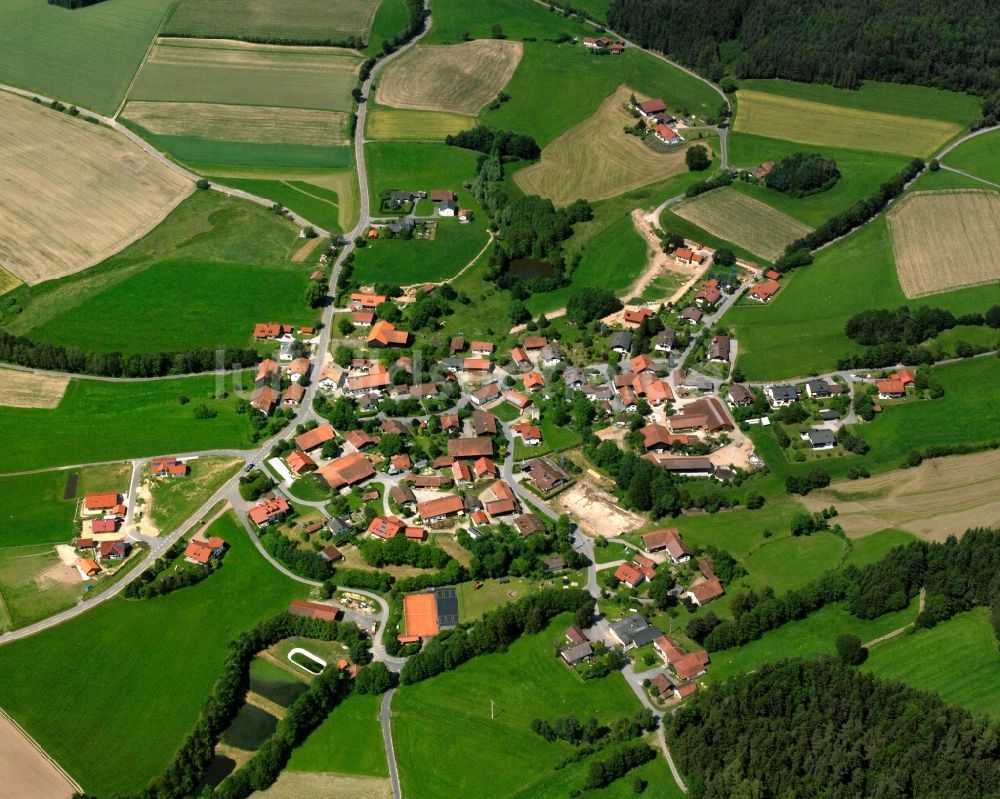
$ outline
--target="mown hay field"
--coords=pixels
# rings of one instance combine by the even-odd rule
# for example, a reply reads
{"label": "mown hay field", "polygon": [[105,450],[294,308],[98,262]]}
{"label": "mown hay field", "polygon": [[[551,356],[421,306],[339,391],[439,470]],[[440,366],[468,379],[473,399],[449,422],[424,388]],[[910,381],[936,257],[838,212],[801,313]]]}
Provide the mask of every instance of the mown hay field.
{"label": "mown hay field", "polygon": [[36,374],[20,370],[0,367],[0,405],[21,408],[56,408],[61,401],[69,382],[68,376]]}
{"label": "mown hay field", "polygon": [[15,276],[1,267],[0,268],[0,295],[12,290],[23,283]]}
{"label": "mown hay field", "polygon": [[782,254],[787,244],[810,232],[810,227],[772,208],[764,203],[728,188],[723,188],[706,192],[691,200],[683,202],[672,209],[674,213],[722,239],[772,261]]}
{"label": "mown hay field", "polygon": [[157,102],[134,101],[126,105],[122,115],[154,134],[178,136],[192,136],[223,141],[274,144],[283,143],[322,146],[344,145],[349,142],[345,127],[348,114],[342,111],[332,111],[264,106],[256,106],[215,103]]}
{"label": "mown hay field", "polygon": [[101,261],[150,231],[193,190],[193,185],[120,135],[5,93],[0,98],[0,171],[4,176],[4,190],[0,198],[0,266],[29,285],[78,272]]}
{"label": "mown hay field", "polygon": [[959,124],[946,121],[866,111],[751,90],[740,90],[737,94],[739,105],[734,127],[736,131],[806,144],[922,156],[927,156],[962,129]]}
{"label": "mown hay field", "polygon": [[951,190],[910,194],[891,208],[887,215],[901,288],[908,298],[914,298],[958,288],[988,283],[1000,279],[1000,193],[980,190]]}
{"label": "mown hay field", "polygon": [[72,11],[34,0],[4,0],[0,5],[0,80],[108,115],[115,112],[144,56],[158,26],[172,4],[172,0],[115,0]]}
{"label": "mown hay field", "polygon": [[635,122],[623,108],[633,91],[623,85],[606,98],[597,111],[586,120],[567,131],[545,147],[539,162],[516,172],[514,180],[526,194],[536,194],[551,199],[556,206],[564,206],[580,198],[591,200],[606,199],[667,178],[685,171],[685,146],[668,153],[657,152],[637,137],[625,133],[624,126]]}
{"label": "mown hay field", "polygon": [[341,40],[350,36],[363,37],[367,35],[380,0],[181,0],[164,26],[164,33],[180,36],[233,38],[271,38],[292,41],[310,41]]}
{"label": "mown hay field", "polygon": [[378,103],[398,108],[418,109],[475,115],[507,85],[519,64],[523,51],[523,43],[509,40],[477,40],[454,45],[425,46],[417,45],[387,67],[378,85],[376,99]]}
{"label": "mown hay field", "polygon": [[448,135],[457,133],[473,126],[474,122],[464,115],[437,111],[419,111],[383,108],[369,109],[367,127],[367,138],[377,140],[415,140],[440,141]]}
{"label": "mown hay field", "polygon": [[159,39],[138,75],[129,96],[129,100],[213,103],[343,111],[350,111],[352,104],[351,89],[355,87],[361,58],[356,52],[337,48],[255,45],[231,41],[178,39]]}

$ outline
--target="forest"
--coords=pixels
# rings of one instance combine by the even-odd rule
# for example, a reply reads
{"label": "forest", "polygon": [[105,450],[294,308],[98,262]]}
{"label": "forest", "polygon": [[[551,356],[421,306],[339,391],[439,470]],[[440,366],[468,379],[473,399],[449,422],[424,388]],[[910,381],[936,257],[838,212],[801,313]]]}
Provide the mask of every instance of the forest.
{"label": "forest", "polygon": [[660,50],[717,81],[732,70],[738,78],[780,78],[809,83],[826,83],[843,88],[857,88],[863,80],[918,84],[988,96],[1000,87],[1000,54],[996,47],[996,33],[1000,24],[1000,6],[987,0],[959,0],[946,4],[923,0],[882,2],[875,0],[614,0],[607,14],[610,27],[644,46]]}
{"label": "forest", "polygon": [[698,695],[666,719],[672,753],[688,778],[691,799],[806,797],[824,799],[935,797],[995,797],[1000,783],[1000,730],[995,722],[973,718],[967,711],[947,707],[938,697],[875,678],[826,658],[814,661],[788,661],[759,668],[755,673],[735,678]]}

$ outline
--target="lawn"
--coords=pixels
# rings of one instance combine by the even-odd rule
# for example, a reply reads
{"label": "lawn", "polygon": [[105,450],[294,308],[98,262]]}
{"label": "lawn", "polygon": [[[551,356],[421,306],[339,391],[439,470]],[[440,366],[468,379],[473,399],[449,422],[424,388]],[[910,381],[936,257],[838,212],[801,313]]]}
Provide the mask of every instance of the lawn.
{"label": "lawn", "polygon": [[845,563],[851,563],[860,566],[880,560],[884,557],[893,549],[899,546],[904,546],[915,541],[916,537],[910,533],[902,530],[889,529],[858,538],[852,539],[852,545],[844,559]]}
{"label": "lawn", "polygon": [[178,352],[203,346],[247,347],[251,345],[253,322],[275,320],[294,325],[313,324],[317,312],[308,308],[305,298],[309,272],[303,265],[290,263],[264,266],[167,259],[132,274],[62,315],[31,331],[32,339],[81,348],[87,351],[150,352]]}
{"label": "lawn", "polygon": [[1000,284],[962,289],[909,301],[900,289],[886,221],[879,217],[836,244],[816,254],[816,261],[783,279],[784,289],[766,306],[739,304],[727,313],[724,322],[735,327],[740,344],[739,366],[749,380],[779,379],[835,370],[838,359],[860,352],[861,347],[847,339],[843,332],[847,320],[859,311],[873,308],[916,307],[927,305],[949,309],[955,313],[982,312],[1000,300]]}
{"label": "lawn", "polygon": [[246,0],[181,0],[164,26],[165,33],[180,36],[239,39],[244,38],[278,38],[284,42],[325,40],[338,41],[351,37],[366,38],[378,5],[378,0]]}
{"label": "lawn", "polygon": [[914,621],[917,610],[915,601],[906,609],[885,615],[873,620],[865,620],[854,617],[839,603],[828,605],[801,620],[788,623],[741,647],[712,654],[711,663],[704,680],[711,683],[719,682],[754,670],[762,664],[792,657],[811,657],[821,654],[834,654],[837,635],[847,633],[856,634],[865,643]]}
{"label": "lawn", "polygon": [[529,459],[555,451],[560,451],[570,448],[579,444],[581,439],[579,434],[571,428],[557,426],[546,419],[541,422],[540,426],[542,433],[542,443],[537,446],[526,446],[519,438],[515,440],[515,460]]}
{"label": "lawn", "polygon": [[370,242],[356,252],[354,276],[360,283],[384,282],[394,285],[409,285],[419,283],[440,281],[454,276],[482,251],[489,238],[481,222],[462,224],[454,219],[443,219],[438,222],[434,239],[378,239]]}
{"label": "lawn", "polygon": [[[71,381],[60,405],[55,410],[0,407],[0,440],[6,441],[0,470],[7,472],[159,454],[247,446],[247,419],[235,413],[236,398],[214,399],[219,390],[233,391],[233,387],[214,376],[123,383],[76,379]],[[199,419],[195,417],[194,408],[202,404],[219,413],[215,418]],[[181,404],[177,399],[182,396],[190,397],[191,403]]]}
{"label": "lawn", "polygon": [[243,464],[244,460],[224,457],[204,457],[187,461],[191,471],[188,476],[179,478],[150,478],[154,484],[151,491],[152,503],[150,514],[161,535],[169,534],[188,518],[216,492]]}
{"label": "lawn", "polygon": [[[553,768],[572,751],[568,744],[548,742],[531,731],[529,725],[534,717],[550,719],[565,714],[594,715],[604,722],[632,713],[640,707],[633,694],[617,674],[586,684],[552,655],[552,646],[572,620],[566,613],[555,620],[545,632],[518,640],[507,653],[483,656],[430,680],[400,689],[393,700],[393,727],[394,743],[404,795],[433,799],[458,795],[483,796],[537,795],[536,786],[553,778]],[[461,768],[428,769],[428,762],[461,763]],[[567,790],[564,774],[560,777],[561,797]],[[491,699],[495,718],[491,720]]]}
{"label": "lawn", "polygon": [[1000,717],[1000,695],[995,691],[1000,677],[1000,658],[988,608],[974,608],[928,630],[922,630],[887,641],[872,649],[863,669],[871,671],[883,678],[903,681],[918,689],[937,692],[945,702],[962,707],[974,713]]}
{"label": "lawn", "polygon": [[0,632],[22,627],[74,606],[84,594],[84,584],[76,573],[69,574],[67,579],[53,579],[46,574],[51,568],[63,572],[57,552],[51,544],[7,547],[0,549]]}
{"label": "lawn", "polygon": [[[195,192],[148,235],[96,267],[59,280],[11,292],[18,310],[2,320],[10,333],[102,351],[147,352],[162,349],[186,349],[221,344],[248,346],[253,324],[289,314],[288,323],[310,323],[316,320],[304,301],[309,266],[291,264],[289,259],[301,244],[294,226],[254,204],[209,192]],[[255,295],[255,288],[263,284],[277,296]],[[142,303],[150,296],[156,296],[156,303]],[[226,304],[219,304],[218,296],[227,296]]]}
{"label": "lawn", "polygon": [[287,769],[300,771],[331,772],[376,777],[389,777],[381,728],[378,719],[382,697],[353,693],[338,705],[320,726],[314,730],[302,745],[293,751]]}
{"label": "lawn", "polygon": [[826,147],[815,147],[732,131],[728,142],[730,163],[744,169],[751,169],[766,161],[777,161],[796,152],[817,152],[835,160],[841,177],[832,189],[804,198],[796,198],[765,187],[738,181],[733,184],[733,189],[766,203],[779,211],[814,227],[818,226],[856,202],[873,194],[883,182],[899,172],[909,161],[905,156]]}
{"label": "lawn", "polygon": [[[477,211],[477,215],[482,219],[481,209],[471,192],[463,188],[463,184],[475,178],[477,161],[480,154],[474,151],[446,145],[442,142],[377,141],[366,143],[365,152],[373,216],[380,216],[379,197],[382,192],[391,190],[428,191],[438,189],[451,190],[459,194],[459,204]],[[422,201],[416,210],[417,215],[429,215],[433,209],[429,201]]]}
{"label": "lawn", "polygon": [[492,37],[492,23],[500,23],[505,36],[511,39],[540,38],[551,37],[563,30],[573,35],[592,35],[593,28],[562,17],[535,3],[526,3],[519,0],[498,0],[490,3],[488,15],[482,7],[464,0],[438,0],[433,8],[431,28],[422,41],[427,44],[452,43],[463,41],[466,31],[472,39]]}
{"label": "lawn", "polygon": [[943,160],[947,165],[994,182],[1000,183],[1000,161],[996,156],[1000,142],[1000,131],[992,131],[978,136],[963,143],[950,153]]}
{"label": "lawn", "polygon": [[[109,795],[137,792],[161,771],[192,727],[217,678],[231,639],[257,622],[284,609],[291,598],[301,594],[301,587],[278,574],[258,554],[231,513],[212,524],[211,533],[221,535],[230,545],[225,567],[205,582],[153,600],[128,601],[118,597],[69,622],[32,637],[0,648],[0,668],[7,677],[0,686],[0,704],[90,793]],[[116,681],[115,701],[102,705],[98,713],[53,712],[53,708],[73,708],[110,674],[129,675]],[[164,675],[176,675],[169,690],[165,690]],[[113,749],[120,757],[111,760],[101,755]]]}
{"label": "lawn", "polygon": [[[861,108],[844,103],[831,103],[829,92],[814,93],[798,90],[798,84],[781,83],[781,93],[770,92],[771,81],[752,81],[743,84],[737,94],[739,106],[733,130],[815,145],[823,145],[910,155],[929,156],[940,146],[960,132],[970,119],[955,121],[928,119],[922,110],[917,115],[887,112],[886,106]],[[837,99],[848,99],[841,93]]]}
{"label": "lawn", "polygon": [[0,6],[0,81],[19,86],[109,115],[115,112],[144,56],[164,16],[172,4],[172,0],[115,0],[72,11],[33,0],[5,0]]}
{"label": "lawn", "polygon": [[594,556],[596,563],[600,564],[625,559],[634,551],[618,543],[612,543],[605,546],[597,546],[594,550]]}

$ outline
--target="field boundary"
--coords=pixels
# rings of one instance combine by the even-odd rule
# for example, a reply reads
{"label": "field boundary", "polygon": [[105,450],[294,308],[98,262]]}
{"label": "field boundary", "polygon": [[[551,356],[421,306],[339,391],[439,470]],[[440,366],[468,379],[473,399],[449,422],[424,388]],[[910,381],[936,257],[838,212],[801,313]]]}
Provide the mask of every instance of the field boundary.
{"label": "field boundary", "polygon": [[28,732],[0,706],[0,717],[4,720],[16,731],[79,793],[83,793],[83,788],[63,767],[42,748]]}

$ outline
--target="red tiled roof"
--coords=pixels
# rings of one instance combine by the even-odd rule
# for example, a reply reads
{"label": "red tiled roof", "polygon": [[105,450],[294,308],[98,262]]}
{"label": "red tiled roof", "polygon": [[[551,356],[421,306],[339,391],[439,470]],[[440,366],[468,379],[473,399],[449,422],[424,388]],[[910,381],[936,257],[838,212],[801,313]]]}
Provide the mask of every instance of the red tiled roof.
{"label": "red tiled roof", "polygon": [[301,434],[295,437],[294,441],[300,450],[307,451],[313,449],[334,438],[335,433],[332,427],[327,424],[321,424],[316,427]]}
{"label": "red tiled roof", "polygon": [[379,320],[371,329],[367,338],[368,345],[379,345],[384,347],[395,346],[405,346],[408,341],[409,335],[406,331],[398,330],[390,323],[384,320]]}
{"label": "red tiled roof", "polygon": [[371,463],[363,453],[356,452],[341,457],[334,460],[319,470],[319,474],[324,477],[334,489],[360,482],[375,474],[375,470]]}
{"label": "red tiled roof", "polygon": [[431,519],[441,516],[445,516],[454,514],[464,510],[464,501],[461,496],[449,495],[417,504],[417,511],[422,519]]}
{"label": "red tiled roof", "polygon": [[532,371],[526,374],[524,378],[524,386],[529,389],[537,387],[545,387],[545,382],[544,378],[540,373]]}
{"label": "red tiled roof", "polygon": [[541,349],[548,345],[547,337],[541,336],[537,336],[535,337],[529,337],[524,340],[523,346],[526,350]]}
{"label": "red tiled roof", "polygon": [[316,464],[310,456],[303,451],[297,450],[289,454],[286,460],[289,468],[298,475],[308,470],[316,468]]}
{"label": "red tiled roof", "polygon": [[380,538],[387,539],[395,538],[400,532],[405,530],[406,525],[403,521],[396,517],[376,516],[369,525],[367,532]]}
{"label": "red tiled roof", "polygon": [[614,576],[621,582],[625,583],[633,588],[642,581],[643,577],[641,571],[633,566],[629,563],[622,563],[617,568]]}
{"label": "red tiled roof", "polygon": [[267,522],[273,518],[289,511],[290,507],[287,501],[282,497],[274,497],[263,500],[257,505],[250,509],[248,515],[251,520],[259,526]]}
{"label": "red tiled roof", "polygon": [[117,505],[119,494],[112,492],[100,493],[90,494],[85,497],[84,503],[86,510],[99,510],[110,509]]}
{"label": "red tiled roof", "polygon": [[493,443],[491,439],[484,437],[479,437],[475,438],[464,438],[450,439],[448,442],[448,455],[453,458],[473,458],[488,457],[493,455]]}
{"label": "red tiled roof", "polygon": [[365,293],[360,293],[356,292],[351,294],[351,302],[357,304],[362,307],[369,308],[374,308],[386,301],[387,297],[384,295],[380,295]]}

